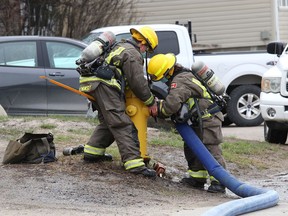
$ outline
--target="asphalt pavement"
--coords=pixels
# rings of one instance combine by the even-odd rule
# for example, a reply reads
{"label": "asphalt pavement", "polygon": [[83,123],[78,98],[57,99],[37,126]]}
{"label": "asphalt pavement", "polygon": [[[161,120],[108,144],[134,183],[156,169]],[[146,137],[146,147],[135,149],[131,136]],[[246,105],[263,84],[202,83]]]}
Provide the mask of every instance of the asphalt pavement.
{"label": "asphalt pavement", "polygon": [[225,137],[237,138],[247,140],[264,141],[264,128],[263,123],[262,125],[253,127],[238,127],[234,125],[231,125],[227,127],[223,127],[222,130],[224,138]]}

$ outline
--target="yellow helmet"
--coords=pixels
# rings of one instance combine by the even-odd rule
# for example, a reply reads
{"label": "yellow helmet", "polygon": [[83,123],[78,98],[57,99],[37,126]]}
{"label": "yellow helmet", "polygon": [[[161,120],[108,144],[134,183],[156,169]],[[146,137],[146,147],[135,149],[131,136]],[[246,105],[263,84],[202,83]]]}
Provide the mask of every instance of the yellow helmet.
{"label": "yellow helmet", "polygon": [[154,50],[158,45],[158,37],[156,33],[151,27],[147,26],[144,26],[138,29],[138,30],[134,28],[131,28],[130,31],[131,34],[134,39],[141,42],[143,44],[148,45],[148,50],[149,52],[153,52]]}
{"label": "yellow helmet", "polygon": [[148,72],[151,77],[152,80],[154,81],[158,81],[167,76],[168,75],[172,75],[174,70],[174,66],[176,63],[176,57],[173,53],[169,53],[167,54],[158,54],[151,58],[148,65]]}

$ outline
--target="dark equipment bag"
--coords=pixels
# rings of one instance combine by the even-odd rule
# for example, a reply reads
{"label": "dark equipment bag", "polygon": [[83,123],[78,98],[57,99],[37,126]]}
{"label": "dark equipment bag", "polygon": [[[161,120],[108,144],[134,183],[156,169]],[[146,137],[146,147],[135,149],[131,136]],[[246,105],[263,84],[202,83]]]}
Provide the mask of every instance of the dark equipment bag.
{"label": "dark equipment bag", "polygon": [[53,142],[53,136],[51,133],[45,134],[39,134],[25,133],[21,138],[14,141],[10,141],[7,146],[5,152],[3,160],[3,164],[27,163],[35,163],[35,164],[43,162],[44,163],[52,162],[57,160],[56,156],[55,158],[56,152],[55,145]]}

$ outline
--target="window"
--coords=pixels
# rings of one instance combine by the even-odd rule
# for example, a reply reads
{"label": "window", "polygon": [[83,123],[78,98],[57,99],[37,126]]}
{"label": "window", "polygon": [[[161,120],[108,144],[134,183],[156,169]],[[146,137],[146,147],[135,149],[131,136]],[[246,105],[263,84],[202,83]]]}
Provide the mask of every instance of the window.
{"label": "window", "polygon": [[159,43],[157,47],[152,54],[149,54],[149,58],[153,57],[154,55],[162,53],[164,54],[169,53],[173,53],[176,55],[180,53],[179,45],[177,35],[174,31],[160,31],[155,33],[157,33]]}
{"label": "window", "polygon": [[55,42],[48,42],[46,43],[50,65],[51,68],[60,68],[75,69],[76,67],[75,62],[80,56],[82,52],[83,48],[73,45],[65,43]]}
{"label": "window", "polygon": [[288,0],[279,0],[279,6],[282,7],[288,8]]}
{"label": "window", "polygon": [[[158,37],[158,41],[159,43],[157,47],[154,51],[153,53],[149,53],[148,56],[150,58],[157,54],[164,53],[164,54],[169,53],[173,53],[176,55],[180,53],[178,40],[177,35],[174,31],[156,31]],[[116,40],[119,41],[121,41],[121,39],[126,39],[131,38],[131,34],[130,33],[126,33],[124,34],[120,34],[116,36]]]}
{"label": "window", "polygon": [[1,43],[0,46],[0,65],[11,66],[32,67],[36,67],[37,65],[37,55],[36,42],[24,41],[26,42],[11,42]]}
{"label": "window", "polygon": [[98,37],[99,37],[102,32],[97,32],[99,33],[90,33],[82,38],[82,41],[86,43],[87,44],[89,44],[93,41]]}

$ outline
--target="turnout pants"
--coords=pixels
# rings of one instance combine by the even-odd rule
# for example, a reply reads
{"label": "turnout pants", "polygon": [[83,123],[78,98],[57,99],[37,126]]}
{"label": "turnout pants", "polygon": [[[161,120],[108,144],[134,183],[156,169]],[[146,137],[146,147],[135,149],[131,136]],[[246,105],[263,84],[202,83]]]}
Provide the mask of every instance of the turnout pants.
{"label": "turnout pants", "polygon": [[[202,141],[205,146],[212,155],[219,163],[224,168],[226,168],[226,164],[224,159],[222,155],[222,151],[220,145],[223,140],[222,130],[221,129],[222,125],[222,121],[216,116],[211,117],[213,118],[203,120],[203,125],[202,134],[199,134],[202,132],[197,128],[193,128],[198,136]],[[188,144],[184,143],[184,154],[187,161],[189,170],[191,173],[191,177],[193,177],[193,173],[199,181],[201,181],[205,182],[207,177],[206,177],[205,173],[207,173],[205,168],[194,153],[187,145]]]}
{"label": "turnout pants", "polygon": [[138,132],[134,124],[131,120],[129,116],[125,112],[125,102],[117,90],[106,85],[99,82],[95,90],[89,93],[91,95],[97,100],[92,102],[94,106],[98,111],[99,124],[95,129],[87,144],[94,147],[99,148],[106,148],[110,146],[115,140],[117,144],[121,157],[122,162],[124,163],[128,161],[141,158],[140,153],[140,146],[138,136]]}

